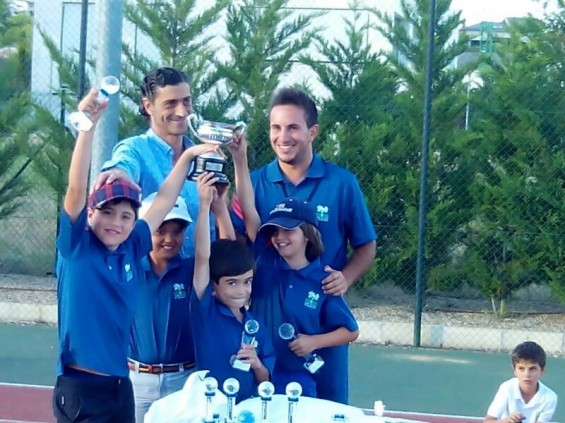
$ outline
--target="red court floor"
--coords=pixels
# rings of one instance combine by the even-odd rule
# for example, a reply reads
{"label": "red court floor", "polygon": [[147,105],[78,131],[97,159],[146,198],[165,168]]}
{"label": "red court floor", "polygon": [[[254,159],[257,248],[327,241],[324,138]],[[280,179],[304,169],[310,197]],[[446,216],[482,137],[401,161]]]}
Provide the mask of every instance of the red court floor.
{"label": "red court floor", "polygon": [[[52,388],[43,386],[12,384],[6,384],[0,383],[0,423],[51,423],[55,421],[51,411],[51,400]],[[410,413],[387,411],[386,416],[432,423],[479,423],[483,419],[471,417]]]}

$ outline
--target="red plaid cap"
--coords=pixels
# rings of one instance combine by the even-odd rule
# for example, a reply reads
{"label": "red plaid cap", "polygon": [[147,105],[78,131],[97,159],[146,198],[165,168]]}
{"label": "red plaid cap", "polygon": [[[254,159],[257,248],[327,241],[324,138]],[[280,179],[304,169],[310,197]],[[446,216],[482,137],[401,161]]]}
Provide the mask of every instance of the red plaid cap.
{"label": "red plaid cap", "polygon": [[140,196],[141,198],[141,193],[139,189],[130,183],[124,180],[119,179],[114,181],[111,183],[107,183],[91,193],[88,199],[88,206],[91,208],[100,209],[106,202],[117,199],[126,199],[131,201],[136,209],[141,206]]}

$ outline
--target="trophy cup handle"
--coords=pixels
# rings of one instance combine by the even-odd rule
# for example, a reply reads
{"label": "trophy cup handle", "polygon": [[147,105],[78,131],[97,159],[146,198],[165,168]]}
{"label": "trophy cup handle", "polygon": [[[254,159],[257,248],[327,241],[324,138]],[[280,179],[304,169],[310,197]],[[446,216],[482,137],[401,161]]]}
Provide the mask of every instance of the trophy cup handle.
{"label": "trophy cup handle", "polygon": [[193,120],[198,121],[201,119],[194,113],[191,114],[186,117],[188,127],[191,133],[199,142],[204,143],[206,142],[200,138],[197,131],[194,127],[193,124]]}

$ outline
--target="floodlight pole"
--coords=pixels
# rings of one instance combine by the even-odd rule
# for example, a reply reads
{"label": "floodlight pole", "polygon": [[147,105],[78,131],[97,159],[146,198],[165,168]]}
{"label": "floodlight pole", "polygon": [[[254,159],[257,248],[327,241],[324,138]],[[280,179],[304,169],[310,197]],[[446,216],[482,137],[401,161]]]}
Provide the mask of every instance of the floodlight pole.
{"label": "floodlight pole", "polygon": [[[97,0],[96,9],[98,20],[98,27],[96,73],[96,80],[95,85],[99,88],[99,84],[105,76],[112,75],[120,79],[121,63],[121,46],[123,19],[123,8],[124,0]],[[96,179],[104,162],[110,158],[113,147],[118,142],[119,118],[119,95],[111,95],[108,106],[103,116],[99,122],[94,136],[93,151],[91,164],[90,179],[91,183]]]}
{"label": "floodlight pole", "polygon": [[416,282],[416,294],[414,324],[414,336],[413,343],[415,347],[421,347],[421,323],[426,281],[425,266],[425,243],[427,208],[427,190],[429,146],[431,127],[432,101],[433,94],[432,92],[434,45],[436,0],[430,0],[429,17],[427,62],[425,80],[424,106],[423,123],[423,138],[421,156],[420,190],[419,207],[419,221],[417,255]]}

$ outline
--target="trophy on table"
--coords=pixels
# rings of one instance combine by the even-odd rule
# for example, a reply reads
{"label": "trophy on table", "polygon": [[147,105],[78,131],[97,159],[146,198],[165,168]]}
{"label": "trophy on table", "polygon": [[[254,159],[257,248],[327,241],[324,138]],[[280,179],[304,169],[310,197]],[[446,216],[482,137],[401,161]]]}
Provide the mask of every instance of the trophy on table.
{"label": "trophy on table", "polygon": [[[242,122],[238,122],[234,124],[205,120],[202,119],[195,114],[191,114],[187,118],[188,127],[193,136],[202,143],[218,145],[226,145],[232,142],[234,133],[237,132],[243,133],[246,128],[246,124]],[[218,179],[217,183],[222,184],[228,184],[229,181],[226,175],[227,161],[225,157],[218,152],[214,151],[198,156],[195,161],[195,165],[187,177],[195,182],[199,175],[205,172],[212,172]]]}
{"label": "trophy on table", "polygon": [[[109,100],[110,95],[116,94],[120,88],[120,84],[119,79],[113,76],[107,76],[102,79],[96,100],[99,104],[103,104]],[[78,131],[83,132],[89,131],[92,127],[93,123],[87,113],[80,111],[69,113],[68,121],[73,128]]]}
{"label": "trophy on table", "polygon": [[[241,345],[247,345],[255,347],[257,346],[257,342],[255,336],[259,330],[259,324],[257,320],[251,319],[245,322],[241,340]],[[243,371],[250,371],[250,363],[239,360],[235,354],[231,356],[230,363],[232,367]]]}
{"label": "trophy on table", "polygon": [[234,378],[229,378],[224,381],[223,386],[223,390],[226,395],[227,399],[227,412],[226,423],[233,423],[235,422],[233,413],[234,409],[235,399],[240,388],[240,384],[238,380]]}
{"label": "trophy on table", "polygon": [[203,381],[205,388],[206,405],[205,418],[203,419],[203,423],[214,423],[216,419],[215,420],[213,405],[213,399],[216,393],[218,386],[217,380],[213,377],[206,377]]}
{"label": "trophy on table", "polygon": [[263,423],[268,422],[268,403],[272,400],[272,396],[273,396],[275,392],[275,388],[273,384],[269,381],[264,381],[259,384],[258,389],[258,393],[261,399],[262,404],[261,421]]}
{"label": "trophy on table", "polygon": [[287,396],[288,400],[288,423],[293,423],[294,413],[295,404],[297,404],[300,396],[302,395],[302,386],[297,382],[290,382],[286,387],[285,392]]}
{"label": "trophy on table", "polygon": [[[323,359],[318,354],[314,353],[310,353],[302,357],[305,359],[304,365],[305,369],[309,372],[313,374],[317,372],[325,363]],[[278,333],[281,338],[286,341],[290,342],[296,339],[295,329],[292,324],[288,323],[283,323],[279,328]]]}

